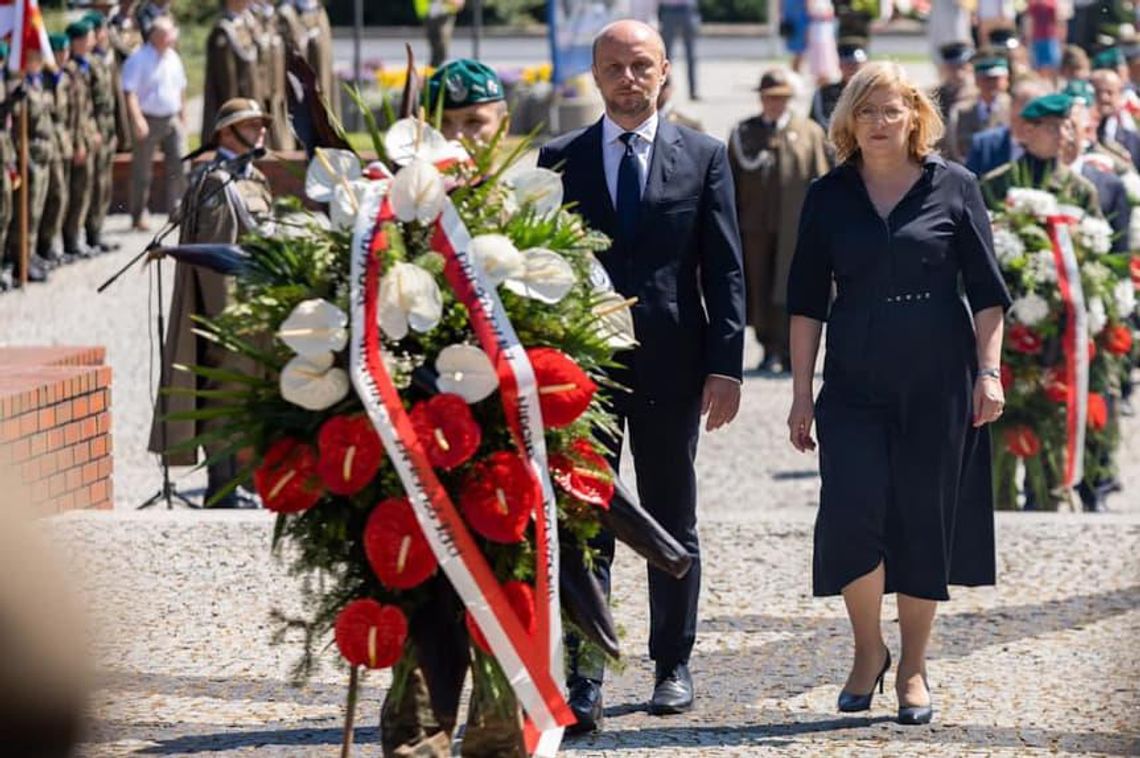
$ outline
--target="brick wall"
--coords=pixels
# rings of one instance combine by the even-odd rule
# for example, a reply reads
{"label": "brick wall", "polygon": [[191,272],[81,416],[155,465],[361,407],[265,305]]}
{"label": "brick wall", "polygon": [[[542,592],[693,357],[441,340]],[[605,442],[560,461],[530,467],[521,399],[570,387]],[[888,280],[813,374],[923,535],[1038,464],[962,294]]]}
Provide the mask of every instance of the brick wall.
{"label": "brick wall", "polygon": [[43,515],[84,508],[110,509],[113,503],[112,482],[112,447],[110,401],[111,368],[104,365],[105,351],[100,347],[0,347],[0,466],[11,468],[30,494],[34,508]]}

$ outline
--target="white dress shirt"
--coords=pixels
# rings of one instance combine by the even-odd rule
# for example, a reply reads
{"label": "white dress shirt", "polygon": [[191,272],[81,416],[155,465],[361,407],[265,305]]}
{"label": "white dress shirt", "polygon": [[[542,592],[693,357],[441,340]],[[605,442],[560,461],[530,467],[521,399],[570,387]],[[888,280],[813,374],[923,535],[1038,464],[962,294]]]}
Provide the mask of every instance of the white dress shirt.
{"label": "white dress shirt", "polygon": [[631,131],[637,135],[633,140],[633,148],[639,171],[640,193],[644,195],[648,177],[654,142],[658,124],[658,115],[656,110],[650,117],[632,130],[626,130],[611,119],[608,114],[603,117],[602,130],[603,154],[603,165],[607,187],[613,207],[617,208],[617,189],[619,168],[626,149],[620,137],[627,131]]}
{"label": "white dress shirt", "polygon": [[124,92],[135,94],[139,101],[139,106],[145,117],[162,118],[177,115],[183,108],[183,94],[188,84],[182,60],[174,49],[169,49],[160,56],[157,50],[148,42],[125,61],[122,71],[122,85]]}

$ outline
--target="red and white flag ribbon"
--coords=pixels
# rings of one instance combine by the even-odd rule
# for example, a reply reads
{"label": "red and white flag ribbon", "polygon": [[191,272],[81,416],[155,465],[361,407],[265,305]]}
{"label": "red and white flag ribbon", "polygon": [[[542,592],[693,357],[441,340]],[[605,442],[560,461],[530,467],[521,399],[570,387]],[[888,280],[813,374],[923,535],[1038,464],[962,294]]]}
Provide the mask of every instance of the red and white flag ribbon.
{"label": "red and white flag ribbon", "polygon": [[1072,488],[1083,479],[1083,467],[1089,385],[1089,355],[1087,311],[1080,276],[1079,264],[1074,250],[1070,233],[1071,218],[1067,216],[1052,216],[1046,221],[1058,277],[1058,289],[1066,312],[1065,330],[1062,336],[1065,383],[1067,389],[1066,410],[1066,442],[1061,485]]}
{"label": "red and white flag ribbon", "polygon": [[0,37],[11,35],[11,40],[8,58],[8,70],[13,73],[24,73],[27,69],[27,54],[34,49],[40,53],[46,67],[52,68],[56,66],[48,35],[37,0],[1,0],[0,5]]}

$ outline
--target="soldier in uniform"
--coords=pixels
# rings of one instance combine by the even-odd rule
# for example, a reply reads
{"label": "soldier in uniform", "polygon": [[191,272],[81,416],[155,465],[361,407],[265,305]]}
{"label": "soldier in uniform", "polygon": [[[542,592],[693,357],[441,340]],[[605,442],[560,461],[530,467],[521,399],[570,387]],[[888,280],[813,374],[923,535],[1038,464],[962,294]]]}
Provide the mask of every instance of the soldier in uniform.
{"label": "soldier in uniform", "polygon": [[972,68],[971,61],[975,52],[968,42],[954,42],[942,46],[939,50],[941,61],[939,69],[940,83],[933,93],[933,97],[939,106],[944,123],[948,122],[950,113],[955,105],[973,96]]}
{"label": "soldier in uniform", "polygon": [[154,21],[159,17],[171,15],[170,5],[172,0],[147,0],[138,4],[135,10],[135,24],[143,40],[149,39]]}
{"label": "soldier in uniform", "polygon": [[975,97],[959,103],[951,110],[945,140],[945,155],[956,162],[964,163],[968,156],[973,136],[979,132],[1010,123],[1009,68],[1005,58],[994,56],[979,59],[974,62]]}
{"label": "soldier in uniform", "polygon": [[[233,243],[269,218],[272,200],[266,177],[249,162],[238,165],[232,159],[264,145],[270,120],[256,99],[234,98],[224,103],[218,111],[208,145],[216,148],[216,159],[199,170],[180,207],[181,243]],[[194,334],[195,324],[190,316],[215,317],[229,304],[229,282],[222,274],[179,262],[176,267],[161,387],[216,389],[225,388],[185,371],[175,370],[174,365],[201,365],[249,373],[255,369],[237,355]],[[187,394],[170,395],[159,392],[149,449],[158,454],[213,429],[209,421],[163,421],[164,415],[208,406],[210,402]],[[237,475],[237,464],[230,458],[208,464],[207,502]],[[195,465],[198,461],[197,451],[166,452],[167,461],[173,465]],[[249,504],[247,496],[236,491],[219,500],[215,507],[242,507]],[[227,445],[224,440],[206,448],[207,457],[212,457]],[[166,424],[165,450],[161,427]]]}
{"label": "soldier in uniform", "polygon": [[697,119],[686,114],[676,108],[672,98],[674,89],[671,77],[667,76],[662,84],[658,97],[657,105],[659,117],[664,119],[673,124],[683,126],[700,132],[704,131],[702,123]]}
{"label": "soldier in uniform", "polygon": [[12,129],[13,123],[11,111],[16,100],[24,94],[22,89],[9,92],[7,67],[8,43],[0,40],[0,294],[14,287],[14,261],[8,257],[8,231],[13,215],[13,180],[16,170],[16,153],[12,138]]}
{"label": "soldier in uniform", "polygon": [[841,77],[839,81],[820,86],[814,95],[809,115],[826,133],[829,128],[831,116],[842,93],[850,79],[862,68],[868,58],[863,40],[858,38],[841,38],[837,46]]}
{"label": "soldier in uniform", "polygon": [[1015,181],[1029,181],[1029,186],[1042,189],[1066,198],[1092,215],[1101,216],[1096,189],[1089,181],[1071,170],[1058,159],[1063,147],[1074,140],[1073,125],[1069,118],[1073,98],[1063,93],[1051,93],[1031,100],[1021,112],[1022,125],[1018,136],[1025,152],[1019,158],[991,171],[982,178],[980,186],[988,204],[994,206],[1002,203]]}
{"label": "soldier in uniform", "polygon": [[255,42],[258,48],[262,82],[261,88],[264,95],[263,107],[272,120],[268,141],[269,148],[273,150],[290,150],[294,148],[294,141],[289,127],[288,108],[286,96],[286,52],[284,38],[280,30],[276,9],[270,0],[254,0],[249,11],[253,24]]}
{"label": "soldier in uniform", "polygon": [[96,122],[92,97],[94,74],[89,56],[94,46],[94,31],[82,20],[68,25],[66,33],[70,40],[70,60],[68,64],[73,95],[72,103],[76,128],[67,206],[63,226],[64,254],[81,257],[97,251],[89,251],[82,241],[83,226],[92,197],[95,178],[96,157],[102,145],[102,136]]}
{"label": "soldier in uniform", "polygon": [[252,19],[248,12],[249,0],[223,0],[223,12],[210,32],[206,44],[206,69],[203,98],[202,144],[208,143],[214,133],[214,121],[222,104],[234,98],[247,98],[262,102],[266,99],[262,84],[261,70]]}
{"label": "soldier in uniform", "polygon": [[109,44],[114,53],[116,78],[116,144],[119,151],[130,152],[133,147],[133,136],[129,109],[125,92],[121,82],[122,67],[133,52],[141,46],[143,40],[128,14],[118,11],[110,16],[107,26]]}
{"label": "soldier in uniform", "polygon": [[308,62],[316,74],[321,91],[335,115],[340,113],[340,95],[333,66],[332,32],[327,13],[319,0],[281,0],[278,6],[278,12],[282,25],[282,32],[287,44],[291,45],[294,51]]}
{"label": "soldier in uniform", "polygon": [[84,223],[87,247],[97,252],[108,252],[119,248],[118,243],[109,243],[103,239],[102,230],[112,201],[112,182],[114,158],[118,149],[117,132],[118,93],[122,92],[120,70],[115,51],[111,47],[107,20],[101,13],[92,11],[83,18],[94,30],[94,46],[89,57],[92,83],[91,100],[96,126],[100,135],[100,144],[94,155],[94,178],[90,203]]}
{"label": "soldier in uniform", "polygon": [[443,104],[441,131],[450,140],[465,137],[477,142],[489,143],[500,128],[507,114],[504,90],[500,79],[492,69],[481,62],[469,59],[456,59],[435,72],[428,82],[428,96],[429,110],[433,112],[442,92]]}
{"label": "soldier in uniform", "polygon": [[[48,267],[36,253],[38,246],[38,231],[46,199],[49,178],[48,171],[55,149],[55,126],[52,120],[51,95],[45,86],[42,57],[38,50],[27,50],[26,71],[20,90],[24,96],[14,107],[13,123],[18,125],[22,110],[26,109],[28,122],[28,145],[27,186],[20,187],[15,193],[8,237],[9,260],[16,266],[21,254],[19,207],[22,193],[27,193],[28,217],[27,249],[29,263],[27,275],[30,282],[47,281]],[[14,155],[19,156],[21,151],[20,132],[18,128],[13,130],[15,135]]]}
{"label": "soldier in uniform", "polygon": [[55,243],[62,237],[63,222],[68,203],[70,175],[78,127],[76,120],[78,114],[73,106],[74,92],[69,64],[68,36],[54,32],[48,38],[55,58],[57,69],[44,75],[45,87],[48,93],[47,101],[51,111],[54,127],[54,151],[47,169],[48,183],[44,207],[37,233],[37,254],[51,268],[74,261],[74,256],[63,252]]}
{"label": "soldier in uniform", "polygon": [[762,113],[736,124],[728,140],[728,155],[736,192],[736,205],[743,248],[747,298],[747,318],[764,350],[761,371],[782,374],[789,368],[788,325],[785,306],[788,273],[795,248],[800,211],[810,182],[829,171],[824,134],[819,125],[792,112],[787,105],[794,91],[783,71],[774,69],[763,73],[759,88]]}

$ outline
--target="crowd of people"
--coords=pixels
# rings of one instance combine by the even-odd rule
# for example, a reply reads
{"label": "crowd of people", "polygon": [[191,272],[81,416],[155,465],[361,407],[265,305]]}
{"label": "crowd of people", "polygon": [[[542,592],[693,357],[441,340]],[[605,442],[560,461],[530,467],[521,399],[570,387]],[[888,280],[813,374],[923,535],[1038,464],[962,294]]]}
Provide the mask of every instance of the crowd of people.
{"label": "crowd of people", "polygon": [[[37,49],[28,50],[24,76],[9,74],[0,94],[0,158],[6,170],[0,172],[0,293],[18,287],[21,280],[44,282],[56,267],[111,251],[117,246],[103,237],[103,225],[111,208],[115,157],[118,152],[132,152],[128,209],[134,230],[147,231],[153,159],[159,151],[165,157],[166,211],[173,211],[187,189],[187,74],[178,48],[179,32],[169,0],[145,0],[124,5],[93,4],[79,16],[72,14],[64,30],[50,33],[51,55]],[[207,40],[201,146],[210,148],[220,107],[231,98],[248,98],[272,118],[267,148],[289,151],[294,145],[287,118],[286,75],[289,50],[312,66],[321,90],[336,100],[333,79],[331,27],[320,0],[223,0]],[[27,187],[21,186],[20,156],[25,151],[19,126],[27,111]],[[25,191],[28,221],[26,240],[20,232],[20,212]],[[27,268],[20,271],[26,246]],[[6,64],[7,46],[0,44]]]}

